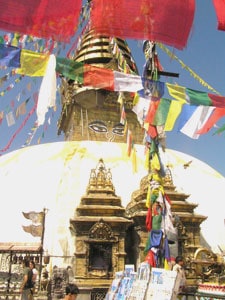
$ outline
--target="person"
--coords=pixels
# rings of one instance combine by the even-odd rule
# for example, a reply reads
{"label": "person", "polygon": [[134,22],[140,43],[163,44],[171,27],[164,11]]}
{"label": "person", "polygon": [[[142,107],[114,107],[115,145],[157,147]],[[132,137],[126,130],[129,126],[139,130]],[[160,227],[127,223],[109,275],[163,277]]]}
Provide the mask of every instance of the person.
{"label": "person", "polygon": [[23,280],[20,289],[21,296],[21,300],[33,300],[33,284],[32,280],[33,276],[33,273],[30,267],[29,266],[29,260],[24,260],[23,263]]}
{"label": "person", "polygon": [[38,272],[35,266],[35,263],[32,259],[29,263],[29,266],[32,271],[32,275],[33,289],[33,294],[35,291],[36,286],[37,288],[38,278]]}
{"label": "person", "polygon": [[181,256],[177,256],[175,260],[175,264],[172,268],[172,270],[177,272],[178,273],[178,277],[177,277],[179,285],[178,295],[183,292],[184,292],[186,284],[186,278],[184,266],[184,258]]}
{"label": "person", "polygon": [[76,284],[73,284],[71,283],[67,285],[65,291],[66,294],[63,300],[74,300],[76,299],[78,294],[79,294],[79,290]]}

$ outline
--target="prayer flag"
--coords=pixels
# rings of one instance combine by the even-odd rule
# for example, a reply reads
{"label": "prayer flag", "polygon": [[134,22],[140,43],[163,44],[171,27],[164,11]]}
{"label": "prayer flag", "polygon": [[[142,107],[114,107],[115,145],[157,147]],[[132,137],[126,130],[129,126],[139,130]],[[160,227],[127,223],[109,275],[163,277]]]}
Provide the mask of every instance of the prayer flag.
{"label": "prayer flag", "polygon": [[208,132],[213,126],[221,117],[225,116],[225,108],[217,108],[219,107],[215,108],[210,116],[207,121],[202,128],[201,128],[195,133],[199,134],[203,134]]}
{"label": "prayer flag", "polygon": [[137,158],[136,151],[135,147],[133,147],[132,156],[132,167],[133,173],[137,173]]}
{"label": "prayer flag", "polygon": [[84,64],[81,62],[77,62],[70,59],[60,57],[56,57],[56,72],[62,75],[66,78],[76,81],[78,83],[83,84],[84,68]]}
{"label": "prayer flag", "polygon": [[223,0],[213,0],[213,2],[217,18],[218,26],[217,25],[218,30],[222,30],[225,31],[225,1]]}
{"label": "prayer flag", "polygon": [[114,77],[114,91],[123,91],[132,92],[136,92],[143,89],[142,80],[140,76],[131,74],[126,74],[121,72],[115,71],[113,71]]}
{"label": "prayer flag", "polygon": [[128,38],[133,39],[150,40],[170,45],[180,49],[185,47],[192,27],[195,9],[195,1],[193,0],[174,1],[168,0],[129,0],[129,5],[126,0],[92,0],[92,6],[90,18],[91,29],[93,29],[97,32],[109,36],[115,36],[124,39]]}
{"label": "prayer flag", "polygon": [[11,111],[7,113],[6,116],[6,120],[9,127],[15,124],[15,121],[14,116],[12,111]]}
{"label": "prayer flag", "polygon": [[19,48],[8,45],[0,44],[0,65],[9,67],[13,67],[17,68],[20,67],[20,57],[21,51]]}
{"label": "prayer flag", "polygon": [[184,102],[180,101],[178,101],[172,100],[170,105],[167,117],[164,128],[164,131],[171,131],[174,127],[175,123],[181,112]]}
{"label": "prayer flag", "polygon": [[197,108],[192,115],[188,120],[186,123],[180,130],[183,134],[185,134],[191,138],[196,139],[200,138],[199,137],[199,134],[197,134],[198,129],[203,127],[205,123],[206,123],[215,107],[209,106],[205,106],[201,105],[197,107]]}
{"label": "prayer flag", "polygon": [[128,128],[127,135],[127,155],[130,157],[132,149],[132,145],[133,141],[132,137],[132,133]]}
{"label": "prayer flag", "polygon": [[145,121],[145,123],[147,123],[153,125],[154,125],[154,121],[155,115],[159,105],[160,101],[151,101],[149,107]]}
{"label": "prayer flag", "polygon": [[27,114],[26,113],[26,107],[27,101],[24,101],[23,103],[19,105],[19,106],[16,110],[16,118],[17,118],[21,115]]}
{"label": "prayer flag", "polygon": [[10,32],[16,32],[44,38],[50,38],[61,41],[68,42],[73,35],[77,27],[81,9],[82,0],[67,0],[66,5],[62,5],[61,0],[34,0],[30,1],[24,0],[17,1],[13,0],[0,0],[0,29]]}
{"label": "prayer flag", "polygon": [[168,89],[169,94],[174,98],[178,100],[183,101],[192,105],[201,105],[210,106],[221,107],[225,107],[225,97],[223,96],[216,95],[209,93],[204,92],[191,89],[176,85],[170,84],[167,83],[166,85]]}
{"label": "prayer flag", "polygon": [[159,102],[159,104],[155,113],[154,119],[153,121],[153,125],[164,125],[166,122],[170,106],[171,102],[171,99],[161,98]]}
{"label": "prayer flag", "polygon": [[49,58],[49,54],[39,53],[38,53],[28,50],[23,49],[22,51],[21,49],[21,55],[20,59],[21,67],[16,70],[16,74],[21,74],[33,77],[41,77],[45,75],[46,70]]}
{"label": "prayer flag", "polygon": [[136,100],[136,104],[133,106],[132,110],[137,116],[137,118],[140,124],[143,125],[144,121],[146,118],[147,113],[149,109],[150,101],[149,97],[146,97],[140,96],[139,92],[137,92]]}
{"label": "prayer flag", "polygon": [[112,70],[103,68],[97,67],[90,65],[85,65],[84,68],[84,75],[83,84],[86,86],[92,86],[96,88],[98,88],[110,90],[114,91],[114,75]]}
{"label": "prayer flag", "polygon": [[55,106],[56,94],[56,74],[55,70],[56,66],[56,62],[55,55],[51,54],[48,63],[46,70],[45,76],[43,78],[40,89],[38,97],[37,110],[37,122],[38,126],[43,125],[45,120],[45,116],[49,108]]}
{"label": "prayer flag", "polygon": [[181,129],[186,123],[192,115],[197,108],[197,106],[195,105],[184,104],[183,107],[183,108],[180,114],[179,119],[178,130],[182,130]]}
{"label": "prayer flag", "polygon": [[142,84],[144,88],[145,94],[152,98],[150,99],[154,101],[161,99],[160,98],[163,96],[164,92],[164,82],[162,82],[155,80],[150,80],[142,77]]}

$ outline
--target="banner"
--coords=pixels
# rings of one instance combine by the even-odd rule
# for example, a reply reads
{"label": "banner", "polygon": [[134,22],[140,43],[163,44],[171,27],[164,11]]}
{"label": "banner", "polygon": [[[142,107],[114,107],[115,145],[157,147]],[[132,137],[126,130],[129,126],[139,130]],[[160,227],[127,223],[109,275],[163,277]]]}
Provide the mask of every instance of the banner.
{"label": "banner", "polygon": [[23,212],[22,211],[23,216],[27,219],[31,220],[33,224],[43,224],[44,216],[44,212],[42,211],[43,212],[38,212],[32,211],[27,213]]}
{"label": "banner", "polygon": [[31,234],[32,236],[37,237],[41,237],[42,235],[43,230],[43,226],[41,225],[30,225],[28,226],[22,226],[24,231]]}

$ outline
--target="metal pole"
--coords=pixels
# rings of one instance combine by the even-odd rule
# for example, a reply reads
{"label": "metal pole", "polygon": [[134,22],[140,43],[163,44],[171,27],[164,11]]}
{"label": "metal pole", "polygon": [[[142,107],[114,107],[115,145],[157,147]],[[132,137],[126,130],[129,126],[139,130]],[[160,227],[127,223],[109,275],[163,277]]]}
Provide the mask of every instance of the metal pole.
{"label": "metal pole", "polygon": [[45,226],[45,218],[47,209],[45,207],[43,210],[42,230],[41,241],[41,245],[40,260],[39,275],[38,290],[40,290],[41,285],[41,281],[42,265],[43,254],[44,248],[43,248],[44,246],[44,242]]}

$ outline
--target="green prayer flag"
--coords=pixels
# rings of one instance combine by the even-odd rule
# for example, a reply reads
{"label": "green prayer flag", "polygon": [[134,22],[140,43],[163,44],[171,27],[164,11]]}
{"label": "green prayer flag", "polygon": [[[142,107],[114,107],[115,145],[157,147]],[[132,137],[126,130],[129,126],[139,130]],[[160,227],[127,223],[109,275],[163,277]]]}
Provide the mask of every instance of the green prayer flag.
{"label": "green prayer flag", "polygon": [[212,104],[212,100],[209,98],[208,93],[194,90],[187,88],[186,89],[186,98],[187,102],[191,104],[192,105],[198,105],[211,106]]}
{"label": "green prayer flag", "polygon": [[81,84],[83,84],[84,64],[81,62],[77,62],[70,59],[58,57],[56,57],[56,72],[57,72],[67,78],[75,81]]}
{"label": "green prayer flag", "polygon": [[162,98],[160,100],[159,106],[158,106],[154,117],[153,124],[154,125],[164,125],[166,123],[167,117],[169,110],[171,102],[171,100],[170,99]]}

